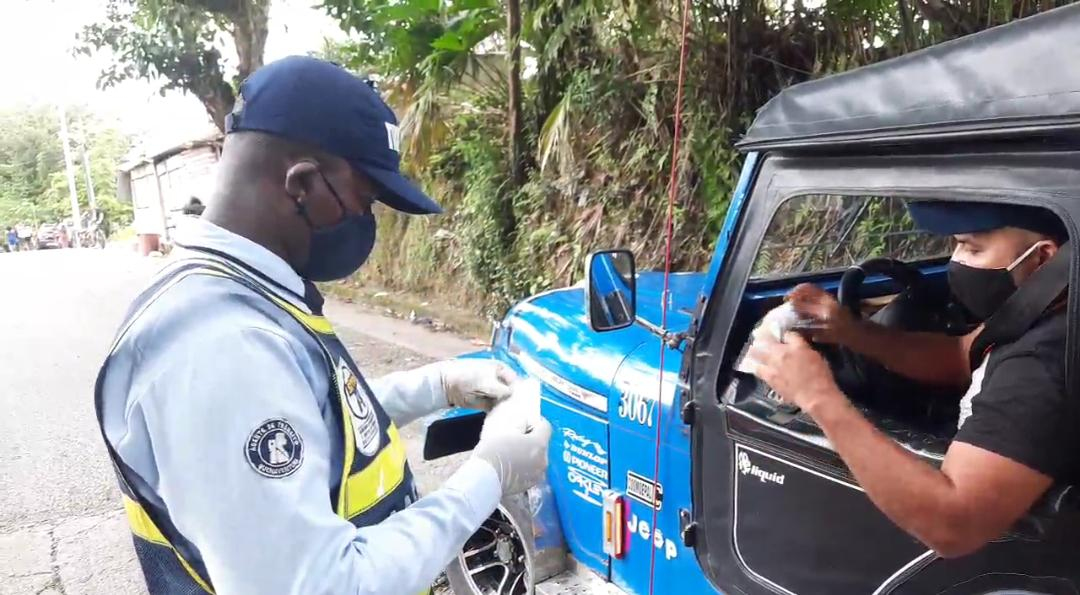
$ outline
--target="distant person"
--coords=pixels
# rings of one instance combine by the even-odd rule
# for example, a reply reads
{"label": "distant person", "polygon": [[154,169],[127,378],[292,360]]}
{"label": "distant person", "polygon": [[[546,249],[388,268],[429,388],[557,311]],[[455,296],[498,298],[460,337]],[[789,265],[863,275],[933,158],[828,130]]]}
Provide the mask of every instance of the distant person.
{"label": "distant person", "polygon": [[19,248],[24,251],[32,249],[33,241],[33,228],[25,224],[17,226],[17,229]]}
{"label": "distant person", "polygon": [[182,209],[182,213],[185,215],[198,217],[201,216],[205,208],[205,206],[199,198],[192,196]]}
{"label": "distant person", "polygon": [[19,244],[19,240],[18,233],[13,227],[9,227],[7,231],[7,244],[9,252],[14,252],[18,250]]}

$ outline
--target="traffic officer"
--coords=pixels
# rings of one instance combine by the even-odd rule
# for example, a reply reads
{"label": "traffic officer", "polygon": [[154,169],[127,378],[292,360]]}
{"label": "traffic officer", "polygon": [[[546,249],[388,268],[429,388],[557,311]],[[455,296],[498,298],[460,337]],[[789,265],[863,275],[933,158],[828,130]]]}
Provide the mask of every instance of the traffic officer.
{"label": "traffic officer", "polygon": [[117,472],[138,555],[151,593],[328,593],[408,595],[423,592],[495,508],[502,495],[523,491],[543,478],[550,427],[543,419],[484,433],[472,456],[438,490],[418,499],[398,427],[449,405],[486,409],[511,393],[514,375],[498,363],[473,360],[442,362],[367,382],[321,313],[322,299],[312,282],[343,278],[361,267],[376,240],[372,201],[412,214],[439,213],[439,206],[399,174],[397,119],[369,84],[330,62],[293,56],[263,67],[242,84],[224,141],[217,187],[202,218],[189,218],[178,233],[178,256],[133,303],[96,382],[96,406],[105,442]]}
{"label": "traffic officer", "polygon": [[889,519],[946,558],[966,555],[1005,533],[1053,484],[1070,485],[1080,480],[1080,413],[1066,388],[1066,312],[1064,299],[1070,264],[1069,236],[1062,221],[1052,212],[1029,206],[955,202],[912,202],[907,206],[915,222],[926,231],[953,236],[955,247],[948,269],[949,285],[957,301],[984,323],[969,336],[908,332],[857,319],[828,293],[812,285],[799,285],[788,298],[796,311],[819,322],[814,340],[842,345],[882,364],[894,372],[930,384],[968,388],[960,403],[959,428],[939,469],[926,464],[875,427],[840,391],[825,360],[797,333],[789,333],[783,342],[759,332],[750,351],[757,376],[815,420],[872,501]]}

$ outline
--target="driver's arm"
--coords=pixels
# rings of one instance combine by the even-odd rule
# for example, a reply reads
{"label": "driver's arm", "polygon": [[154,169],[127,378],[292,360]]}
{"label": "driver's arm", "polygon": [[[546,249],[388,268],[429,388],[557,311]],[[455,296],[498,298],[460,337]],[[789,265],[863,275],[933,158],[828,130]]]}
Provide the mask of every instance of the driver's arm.
{"label": "driver's arm", "polygon": [[754,373],[776,390],[782,399],[800,407],[814,419],[872,501],[892,521],[946,558],[968,554],[1007,531],[1070,465],[1076,445],[1074,416],[1067,415],[1065,394],[1050,375],[1041,372],[1029,353],[999,363],[989,387],[985,383],[970,417],[948,451],[940,470],[926,463],[887,437],[856,410],[839,390],[824,359],[798,335],[790,332],[782,344],[764,333],[756,338],[749,354],[757,364]]}
{"label": "driver's arm", "polygon": [[839,344],[876,361],[892,371],[914,380],[933,384],[962,387],[970,384],[969,350],[979,331],[959,337],[936,333],[912,332],[889,328],[867,321],[858,320],[829,293],[812,284],[800,284],[787,296],[796,312],[817,321],[822,327],[813,331],[813,338],[819,342]]}
{"label": "driver's arm", "polygon": [[870,321],[855,321],[853,327],[842,343],[851,350],[877,361],[892,371],[914,380],[937,385],[965,387],[971,382],[969,350],[979,331],[962,336],[953,336],[937,333],[904,331],[883,326]]}
{"label": "driver's arm", "polygon": [[815,419],[870,498],[892,521],[944,557],[956,557],[968,554],[1005,533],[1053,483],[1051,477],[1016,461],[988,450],[959,441],[952,443],[940,470],[921,461],[878,430],[844,399],[838,398],[811,409],[809,413]]}

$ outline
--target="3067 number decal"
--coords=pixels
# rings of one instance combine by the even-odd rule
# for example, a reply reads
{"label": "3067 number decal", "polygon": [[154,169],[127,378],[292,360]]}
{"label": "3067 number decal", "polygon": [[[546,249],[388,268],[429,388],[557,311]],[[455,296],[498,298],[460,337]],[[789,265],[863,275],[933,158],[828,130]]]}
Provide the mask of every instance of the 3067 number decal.
{"label": "3067 number decal", "polygon": [[628,419],[638,424],[648,427],[653,427],[653,415],[656,403],[639,394],[628,391],[624,391],[621,395],[618,411],[618,417]]}

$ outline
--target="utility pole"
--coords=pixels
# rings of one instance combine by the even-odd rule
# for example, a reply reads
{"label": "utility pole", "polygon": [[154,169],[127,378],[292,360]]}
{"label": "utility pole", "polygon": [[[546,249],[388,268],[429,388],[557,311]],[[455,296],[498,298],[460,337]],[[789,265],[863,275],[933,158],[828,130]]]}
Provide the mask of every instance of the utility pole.
{"label": "utility pole", "polygon": [[86,180],[89,206],[92,214],[96,215],[97,211],[96,199],[91,171],[89,151],[87,149],[85,141],[82,147],[82,154]]}
{"label": "utility pole", "polygon": [[63,104],[59,105],[60,129],[60,137],[62,146],[69,189],[73,218],[73,223],[74,229],[72,234],[75,246],[80,248],[81,214],[77,194],[74,170],[69,143],[66,115]]}

